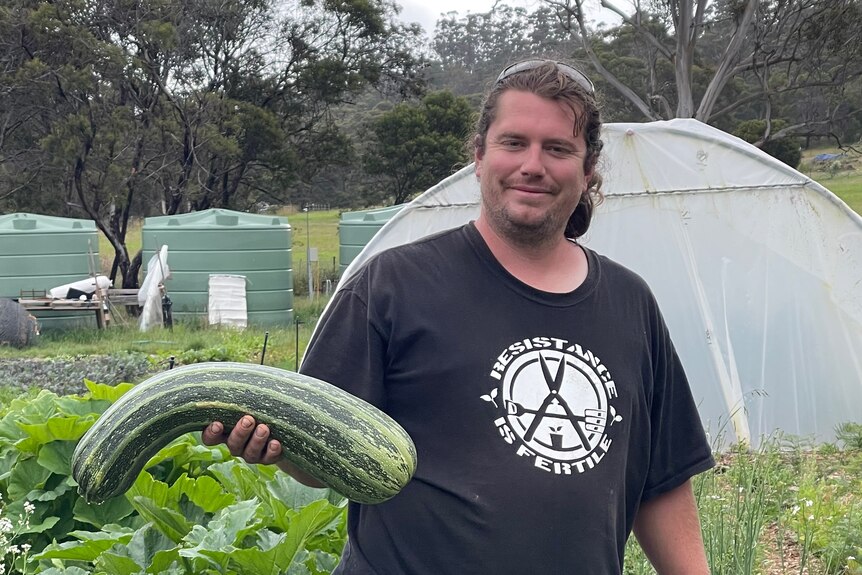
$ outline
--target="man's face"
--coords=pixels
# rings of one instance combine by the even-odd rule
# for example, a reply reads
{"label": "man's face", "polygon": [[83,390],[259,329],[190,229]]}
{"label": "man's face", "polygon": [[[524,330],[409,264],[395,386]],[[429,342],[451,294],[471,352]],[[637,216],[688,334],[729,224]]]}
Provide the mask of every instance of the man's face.
{"label": "man's face", "polygon": [[538,243],[562,238],[566,223],[587,187],[591,174],[584,171],[587,148],[583,134],[574,135],[575,113],[565,104],[522,91],[508,90],[499,97],[496,118],[489,127],[483,148],[476,150],[475,159],[482,195],[482,217],[502,237],[524,244]]}

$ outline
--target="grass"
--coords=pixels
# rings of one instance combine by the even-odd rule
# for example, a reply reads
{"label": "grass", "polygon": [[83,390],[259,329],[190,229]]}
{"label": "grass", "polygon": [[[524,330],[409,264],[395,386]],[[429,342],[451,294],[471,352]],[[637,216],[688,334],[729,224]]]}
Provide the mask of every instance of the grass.
{"label": "grass", "polygon": [[[849,442],[843,446],[829,445],[814,446],[778,436],[768,440],[757,450],[737,448],[719,455],[716,468],[695,478],[693,484],[700,514],[703,536],[712,575],[777,575],[781,574],[860,575],[862,571],[858,559],[862,553],[862,481],[859,473],[862,469],[862,451]],[[634,540],[630,540],[627,552],[625,575],[651,575],[655,573]]]}
{"label": "grass", "polygon": [[[265,337],[266,343],[264,362],[268,365],[294,370],[297,366],[297,357],[302,357],[316,322],[326,302],[326,297],[316,296],[312,302],[305,298],[296,299],[294,310],[296,323],[290,326],[261,328],[252,326],[244,330],[208,327],[203,324],[184,322],[175,324],[172,330],[159,328],[144,332],[139,331],[135,318],[127,318],[124,324],[115,324],[105,330],[85,329],[70,331],[48,331],[41,336],[37,344],[21,350],[0,345],[0,359],[23,358],[39,358],[118,354],[124,352],[141,352],[150,355],[156,363],[165,363],[171,355],[180,363],[211,360],[226,360],[260,363]],[[4,392],[0,388],[0,399]]]}
{"label": "grass", "polygon": [[[862,160],[859,153],[852,151],[843,151],[833,147],[822,147],[814,149],[806,150],[803,155],[799,170],[807,175],[831,191],[843,200],[852,209],[856,212],[862,214]],[[841,154],[842,152],[846,154],[842,157],[827,163],[818,163],[813,160],[814,156],[825,153]]]}
{"label": "grass", "polygon": [[338,226],[341,212],[337,210],[302,212],[293,207],[288,207],[277,211],[278,215],[287,217],[292,229],[293,254],[294,270],[304,269],[306,258],[306,245],[318,250],[318,265],[322,268],[338,268],[339,245]]}
{"label": "grass", "polygon": [[851,209],[862,215],[862,173],[859,174],[844,174],[832,177],[811,177],[816,181],[831,191],[843,200]]}

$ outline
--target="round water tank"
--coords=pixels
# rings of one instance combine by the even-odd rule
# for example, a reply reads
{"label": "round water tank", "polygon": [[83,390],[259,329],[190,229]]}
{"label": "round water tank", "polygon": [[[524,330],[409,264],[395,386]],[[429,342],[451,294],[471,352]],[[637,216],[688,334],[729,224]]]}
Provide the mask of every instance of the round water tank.
{"label": "round water tank", "polygon": [[347,266],[352,262],[365,246],[384,225],[403,208],[403,204],[396,206],[342,213],[339,223],[339,257],[340,273],[343,273]]}
{"label": "round water tank", "polygon": [[252,214],[221,209],[211,209],[187,214],[146,218],[142,230],[144,266],[163,244],[168,246],[168,266],[172,276],[164,284],[173,304],[172,312],[175,320],[196,319],[207,321],[209,275],[240,275],[246,277],[246,302],[249,325],[287,325],[293,321],[292,232],[286,217]]}
{"label": "round water tank", "polygon": [[[92,277],[93,273],[100,273],[98,236],[95,223],[90,220],[57,217],[26,213],[14,213],[0,216],[0,297],[12,298],[44,296],[51,288]],[[64,311],[60,312],[33,312],[39,321],[42,331],[74,328],[84,326],[96,326],[95,314],[91,312]]]}

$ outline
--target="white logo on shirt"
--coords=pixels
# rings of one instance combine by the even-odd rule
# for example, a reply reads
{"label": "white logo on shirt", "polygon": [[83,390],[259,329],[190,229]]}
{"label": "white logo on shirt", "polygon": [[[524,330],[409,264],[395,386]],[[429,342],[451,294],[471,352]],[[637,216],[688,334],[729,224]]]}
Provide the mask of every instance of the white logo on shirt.
{"label": "white logo on shirt", "polygon": [[495,405],[497,417],[494,422],[503,440],[514,446],[518,455],[534,458],[535,467],[558,474],[583,473],[599,464],[612,445],[612,441],[607,432],[613,424],[622,420],[610,402],[617,397],[616,387],[609,371],[593,353],[563,339],[544,337],[535,337],[516,342],[505,349],[496,360],[490,376],[499,381],[499,385],[481,398]]}

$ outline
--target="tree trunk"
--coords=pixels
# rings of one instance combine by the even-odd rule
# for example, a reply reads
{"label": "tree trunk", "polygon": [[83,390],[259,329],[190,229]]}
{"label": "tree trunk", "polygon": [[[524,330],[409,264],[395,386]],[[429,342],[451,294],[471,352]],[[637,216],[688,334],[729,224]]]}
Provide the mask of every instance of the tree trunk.
{"label": "tree trunk", "polygon": [[748,0],[743,14],[727,48],[723,54],[719,65],[702,98],[695,117],[702,122],[708,122],[718,98],[725,86],[732,76],[734,67],[738,59],[740,50],[749,27],[755,15],[759,0]]}

